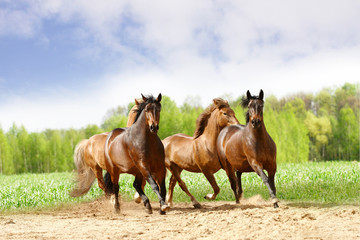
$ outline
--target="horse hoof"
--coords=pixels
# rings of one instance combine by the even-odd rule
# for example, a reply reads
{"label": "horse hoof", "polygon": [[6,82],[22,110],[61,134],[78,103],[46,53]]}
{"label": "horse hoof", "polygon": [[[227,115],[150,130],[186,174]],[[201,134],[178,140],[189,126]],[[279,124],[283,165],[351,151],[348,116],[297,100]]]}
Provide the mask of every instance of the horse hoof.
{"label": "horse hoof", "polygon": [[194,208],[199,209],[203,207],[198,203],[194,204],[193,203]]}
{"label": "horse hoof", "polygon": [[146,209],[146,213],[151,214],[153,213],[152,209]]}
{"label": "horse hoof", "polygon": [[117,215],[118,214],[120,213],[120,209],[116,208],[115,207],[114,211]]}
{"label": "horse hoof", "polygon": [[165,204],[166,205],[162,205],[160,209],[160,211],[164,211],[165,212],[170,210],[170,206],[169,206]]}
{"label": "horse hoof", "polygon": [[274,203],[274,208],[279,208],[278,203]]}
{"label": "horse hoof", "polygon": [[236,204],[240,204],[240,201],[238,200],[236,200]]}
{"label": "horse hoof", "polygon": [[162,211],[161,208],[159,211],[160,215],[166,215],[166,211]]}
{"label": "horse hoof", "polygon": [[137,204],[141,203],[141,199],[142,200],[139,194],[137,193],[135,193],[134,198],[135,203],[137,203]]}
{"label": "horse hoof", "polygon": [[214,194],[207,194],[204,198],[208,200],[214,200],[215,199]]}

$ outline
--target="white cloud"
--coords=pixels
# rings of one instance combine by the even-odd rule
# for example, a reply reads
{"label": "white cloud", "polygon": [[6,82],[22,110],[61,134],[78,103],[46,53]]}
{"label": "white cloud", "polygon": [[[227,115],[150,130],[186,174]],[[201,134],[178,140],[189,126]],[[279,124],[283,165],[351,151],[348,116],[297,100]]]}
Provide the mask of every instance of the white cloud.
{"label": "white cloud", "polygon": [[228,93],[238,97],[249,89],[255,93],[261,88],[265,91],[265,95],[274,94],[279,97],[300,91],[315,92],[326,86],[339,86],[346,82],[359,82],[360,76],[360,24],[360,4],[357,0],[333,1],[204,1],[91,1],[24,1],[15,6],[0,10],[0,36],[14,35],[34,39],[45,46],[54,44],[44,31],[43,23],[50,20],[58,24],[59,29],[62,25],[71,26],[71,35],[67,37],[78,44],[79,48],[75,52],[82,61],[89,59],[99,62],[110,62],[113,66],[95,84],[76,94],[70,91],[45,99],[41,97],[23,98],[0,108],[4,126],[14,119],[20,122],[26,120],[28,129],[40,129],[44,127],[80,127],[90,123],[100,123],[107,109],[120,105],[125,105],[144,92],[156,95],[160,92],[171,97],[180,105],[188,95],[201,96],[203,105],[208,105],[212,98]]}

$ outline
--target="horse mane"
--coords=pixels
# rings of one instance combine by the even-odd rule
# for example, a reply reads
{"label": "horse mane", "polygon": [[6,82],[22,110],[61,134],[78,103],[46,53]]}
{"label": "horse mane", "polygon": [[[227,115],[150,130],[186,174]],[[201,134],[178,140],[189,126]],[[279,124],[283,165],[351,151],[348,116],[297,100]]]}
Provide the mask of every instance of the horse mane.
{"label": "horse mane", "polygon": [[[241,100],[241,104],[242,108],[248,108],[248,104],[249,104],[251,100],[256,99],[263,101],[259,96],[253,95],[249,98],[247,96],[243,96]],[[246,123],[247,124],[249,122],[250,118],[249,114],[249,110],[245,113]]]}
{"label": "horse mane", "polygon": [[135,123],[138,119],[141,113],[145,108],[147,104],[153,103],[157,100],[151,95],[147,95],[145,96],[147,100],[142,102],[138,105],[138,109],[137,109],[133,111],[137,113],[136,114],[135,119],[133,123]]}
{"label": "horse mane", "polygon": [[196,129],[194,135],[194,139],[195,139],[201,136],[203,133],[208,123],[208,119],[210,118],[211,114],[214,110],[223,108],[228,107],[230,107],[227,101],[224,100],[220,98],[216,98],[214,99],[213,100],[213,104],[212,104],[208,107],[205,110],[198,118],[196,122]]}

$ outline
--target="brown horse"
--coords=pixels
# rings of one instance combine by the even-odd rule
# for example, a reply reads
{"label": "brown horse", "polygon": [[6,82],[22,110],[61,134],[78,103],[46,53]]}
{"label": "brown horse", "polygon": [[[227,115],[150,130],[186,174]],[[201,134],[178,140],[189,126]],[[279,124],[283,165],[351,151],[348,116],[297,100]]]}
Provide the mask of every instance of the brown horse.
{"label": "brown horse", "polygon": [[197,127],[193,137],[183,134],[178,134],[170,136],[164,139],[163,142],[165,149],[165,164],[172,174],[170,181],[168,193],[166,200],[168,204],[172,205],[173,191],[177,181],[181,188],[190,198],[194,207],[198,208],[202,207],[199,203],[189,191],[180,176],[181,172],[184,170],[197,173],[202,172],[210,183],[214,191],[214,194],[208,194],[204,197],[209,200],[214,200],[219,192],[220,191],[213,174],[217,172],[221,167],[217,156],[216,147],[216,139],[222,128],[232,124],[237,124],[238,120],[236,119],[234,111],[230,107],[228,102],[216,97],[210,106],[201,114],[197,120]]}
{"label": "brown horse", "polygon": [[135,176],[135,180],[133,185],[143,201],[148,212],[151,213],[152,209],[148,198],[142,190],[142,183],[144,178],[148,182],[158,197],[160,202],[160,214],[164,214],[169,208],[165,201],[166,190],[165,185],[166,170],[164,160],[165,156],[163,144],[157,134],[159,125],[161,106],[160,102],[162,97],[160,93],[156,99],[151,96],[147,97],[143,97],[144,102],[139,104],[134,124],[130,127],[125,129],[116,129],[109,133],[105,145],[105,155],[107,162],[111,167],[106,169],[107,172],[105,176],[106,191],[110,192],[115,194],[115,210],[120,212],[120,206],[118,197],[119,187],[118,181],[120,173],[127,173]]}
{"label": "brown horse", "polygon": [[[73,197],[78,197],[83,195],[87,193],[90,189],[96,177],[97,178],[99,187],[108,195],[110,194],[106,189],[103,177],[102,169],[106,169],[109,168],[108,164],[106,161],[104,151],[105,143],[108,135],[107,131],[106,133],[97,134],[93,136],[88,139],[82,140],[76,147],[74,153],[74,159],[75,165],[77,169],[77,186],[69,193]],[[133,124],[135,120],[138,107],[142,100],[135,99],[135,104],[129,113],[128,118],[127,127],[129,127]],[[115,137],[114,133],[109,141]]]}
{"label": "brown horse", "polygon": [[[264,102],[263,100],[264,94],[261,89],[259,96],[252,96],[248,90],[247,93],[247,97],[242,99],[242,107],[248,107],[248,111],[246,115],[246,125],[234,125],[224,128],[220,133],[217,140],[217,146],[219,158],[222,166],[228,175],[232,190],[234,191],[236,202],[239,203],[239,201],[242,196],[241,176],[243,172],[256,172],[261,178],[266,186],[268,187],[270,195],[273,200],[274,207],[278,208],[278,200],[276,197],[276,190],[274,180],[276,169],[276,145],[266,130],[263,118],[263,110]],[[268,176],[264,173],[263,169],[267,170]],[[237,175],[237,182],[235,175],[235,170]]]}

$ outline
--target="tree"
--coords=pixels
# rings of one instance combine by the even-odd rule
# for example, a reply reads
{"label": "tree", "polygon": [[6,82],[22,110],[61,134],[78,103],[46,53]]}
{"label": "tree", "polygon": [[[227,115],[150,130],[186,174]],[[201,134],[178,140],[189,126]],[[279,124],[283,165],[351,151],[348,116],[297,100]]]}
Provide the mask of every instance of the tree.
{"label": "tree", "polygon": [[9,145],[8,141],[4,133],[2,128],[0,126],[0,174],[11,174],[15,173],[15,171],[12,156],[12,152]]}
{"label": "tree", "polygon": [[316,117],[312,112],[308,111],[306,117],[305,121],[304,121],[309,133],[312,143],[310,151],[311,157],[316,160],[317,158],[324,159],[325,157],[325,148],[328,142],[329,136],[330,136],[332,132],[331,123],[329,117],[326,116]]}
{"label": "tree", "polygon": [[346,106],[341,109],[340,111],[338,123],[337,137],[339,138],[339,151],[341,155],[341,159],[352,160],[359,160],[360,153],[359,146],[359,121],[356,117],[353,111],[350,107]]}
{"label": "tree", "polygon": [[182,132],[182,127],[183,125],[182,120],[182,116],[178,107],[177,107],[175,102],[171,100],[168,96],[162,96],[161,105],[162,105],[162,109],[160,115],[160,119],[159,130],[158,134],[161,139],[163,139],[171,135]]}
{"label": "tree", "polygon": [[180,113],[182,117],[182,130],[181,132],[190,136],[193,136],[196,126],[196,121],[197,119],[204,110],[201,106],[199,97],[195,98],[191,97],[192,98],[188,97],[183,104],[180,109]]}

